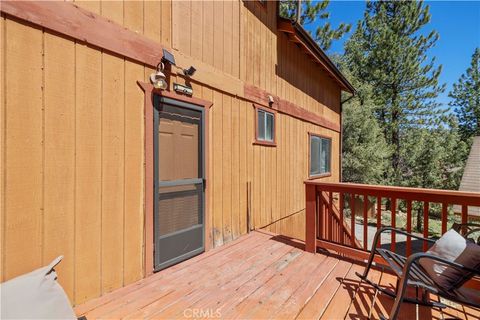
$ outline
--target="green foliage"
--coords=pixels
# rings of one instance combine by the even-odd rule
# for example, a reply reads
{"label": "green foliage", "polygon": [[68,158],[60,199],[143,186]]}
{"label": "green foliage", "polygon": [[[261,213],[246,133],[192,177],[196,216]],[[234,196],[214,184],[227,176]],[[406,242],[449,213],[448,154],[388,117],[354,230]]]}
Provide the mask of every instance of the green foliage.
{"label": "green foliage", "polygon": [[[457,119],[435,101],[437,96],[445,87],[439,84],[440,66],[436,66],[434,58],[429,58],[428,52],[440,36],[434,31],[422,36],[421,29],[430,22],[429,7],[422,2],[408,1],[367,1],[365,15],[346,44],[344,57],[336,59],[344,71],[348,70],[347,76],[358,90],[357,97],[344,106],[343,172],[345,180],[365,183],[380,182],[384,184],[424,188],[453,189],[458,188],[467,156],[468,144],[461,136]],[[478,79],[478,72],[469,71],[457,87],[468,87],[468,94],[458,94],[463,99],[458,105],[469,105],[464,100],[472,101],[473,91],[478,94],[478,83],[468,79]],[[422,231],[423,203],[413,202],[413,210],[416,214],[416,230]],[[441,209],[439,205],[431,204],[429,213],[437,217]],[[472,70],[478,67],[478,58]],[[471,114],[472,108],[464,108]],[[368,168],[369,162],[375,170]],[[360,145],[365,152],[356,147]]]}
{"label": "green foliage", "polygon": [[[384,184],[425,188],[454,189],[458,188],[467,155],[468,143],[461,134],[472,128],[479,129],[479,63],[480,49],[475,51],[471,66],[455,86],[451,94],[459,115],[460,123],[449,113],[449,109],[438,104],[436,100],[438,94],[444,91],[444,85],[439,84],[439,77],[442,69],[428,53],[440,37],[435,30],[425,34],[422,29],[430,22],[429,6],[420,1],[367,1],[364,15],[345,47],[345,55],[331,57],[357,90],[356,96],[343,104],[342,117],[343,122],[342,167],[344,181],[372,184]],[[300,23],[304,25],[319,19],[328,20],[328,1],[303,1]],[[345,24],[334,30],[325,22],[313,36],[323,49],[328,49],[332,41],[341,37],[349,28]],[[296,1],[282,0],[280,4],[281,14],[285,17],[296,19]],[[416,215],[416,229],[422,231],[423,204],[415,202],[412,207]],[[441,209],[438,205],[431,204],[430,211],[433,216],[438,215]]]}
{"label": "green foliage", "polygon": [[345,182],[349,182],[373,184],[381,184],[383,181],[383,173],[386,168],[386,159],[389,153],[387,144],[386,144],[379,125],[372,114],[372,105],[360,105],[357,101],[353,101],[344,105],[342,116],[344,120],[343,133],[342,156],[342,174]]}
{"label": "green foliage", "polygon": [[[412,128],[405,132],[402,138],[403,143],[401,152],[402,166],[402,181],[401,185],[425,188],[444,189],[455,190],[459,186],[468,152],[468,144],[462,139],[458,129],[458,124],[455,117],[451,116],[446,118],[444,124],[438,126],[433,128]],[[416,230],[422,232],[423,203],[413,203],[413,210],[416,214]],[[441,206],[437,204],[430,204],[430,214],[435,217],[440,217],[441,211]]]}
{"label": "green foliage", "polygon": [[[350,31],[351,25],[343,23],[333,30],[331,24],[327,21],[330,17],[330,13],[326,11],[330,1],[328,0],[311,2],[311,0],[307,0],[302,2],[302,9],[300,19],[300,24],[303,26],[310,24],[318,20],[320,20],[319,26],[317,28],[312,37],[322,49],[326,51],[330,48],[333,41],[341,38]],[[293,20],[296,19],[297,13],[297,0],[280,0],[280,16]]]}
{"label": "green foliage", "polygon": [[435,67],[435,58],[429,59],[427,55],[429,49],[434,45],[438,38],[438,34],[432,30],[426,37],[419,32],[430,20],[429,7],[422,2],[398,1],[369,1],[366,5],[366,9],[363,20],[358,23],[356,30],[346,45],[345,61],[347,66],[358,81],[370,85],[372,89],[371,98],[375,106],[374,113],[382,129],[386,141],[392,150],[390,162],[391,171],[385,173],[385,180],[391,184],[400,185],[404,179],[402,164],[409,161],[402,159],[402,145],[408,136],[406,131],[417,128],[429,128],[438,126],[445,112],[435,100],[438,94],[444,90],[444,85],[439,85],[438,80],[441,70],[441,66]]}
{"label": "green foliage", "polygon": [[464,163],[468,155],[468,147],[466,142],[462,141],[458,128],[458,125],[454,117],[449,117],[444,124],[434,128],[412,128],[404,133],[401,155],[403,161],[401,170],[403,174],[403,178],[402,185],[426,188],[447,189],[456,189],[460,182],[463,171]]}
{"label": "green foliage", "polygon": [[453,90],[448,95],[454,100],[448,105],[455,107],[455,113],[456,113],[460,123],[460,131],[465,139],[475,136],[480,135],[480,48],[476,48],[472,56],[471,65],[453,86]]}
{"label": "green foliage", "polygon": [[[349,182],[373,184],[380,184],[384,182],[384,173],[387,168],[387,161],[390,151],[382,133],[381,128],[373,114],[374,106],[371,100],[371,88],[367,85],[363,85],[354,81],[353,85],[357,88],[357,95],[343,105],[342,115],[343,123],[342,160],[342,174],[344,182]],[[350,72],[344,70],[344,74],[348,77]]]}

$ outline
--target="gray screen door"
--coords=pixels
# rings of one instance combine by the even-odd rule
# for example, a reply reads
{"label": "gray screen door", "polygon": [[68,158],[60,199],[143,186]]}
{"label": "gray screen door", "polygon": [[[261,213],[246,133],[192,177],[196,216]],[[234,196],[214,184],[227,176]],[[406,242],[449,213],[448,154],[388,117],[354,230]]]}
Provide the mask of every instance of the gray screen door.
{"label": "gray screen door", "polygon": [[204,109],[197,106],[163,97],[154,96],[154,141],[155,171],[154,204],[155,270],[159,270],[198,254],[204,251]]}

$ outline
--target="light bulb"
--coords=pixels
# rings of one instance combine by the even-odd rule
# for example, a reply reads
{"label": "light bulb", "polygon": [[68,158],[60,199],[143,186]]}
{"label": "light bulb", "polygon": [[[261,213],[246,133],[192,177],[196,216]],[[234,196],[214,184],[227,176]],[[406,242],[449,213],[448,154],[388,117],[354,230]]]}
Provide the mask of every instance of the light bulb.
{"label": "light bulb", "polygon": [[164,73],[162,71],[158,70],[157,71],[157,72],[151,74],[150,76],[150,80],[155,88],[164,90],[168,88],[168,85],[166,81],[166,77]]}
{"label": "light bulb", "polygon": [[158,89],[162,89],[163,90],[167,89],[168,85],[166,81],[164,80],[166,79],[157,79],[154,83],[154,88]]}

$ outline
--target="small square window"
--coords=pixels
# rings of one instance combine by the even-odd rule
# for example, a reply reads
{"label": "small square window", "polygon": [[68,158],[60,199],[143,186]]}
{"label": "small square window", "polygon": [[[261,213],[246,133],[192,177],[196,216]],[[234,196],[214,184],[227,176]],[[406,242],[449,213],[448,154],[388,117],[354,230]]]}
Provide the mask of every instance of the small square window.
{"label": "small square window", "polygon": [[275,145],[275,115],[274,111],[269,111],[271,110],[261,107],[255,106],[256,108],[255,113],[256,111],[256,139],[255,143],[265,145],[271,145],[269,146]]}
{"label": "small square window", "polygon": [[309,171],[309,176],[314,177],[327,176],[331,174],[331,140],[332,139],[310,134],[310,148]]}

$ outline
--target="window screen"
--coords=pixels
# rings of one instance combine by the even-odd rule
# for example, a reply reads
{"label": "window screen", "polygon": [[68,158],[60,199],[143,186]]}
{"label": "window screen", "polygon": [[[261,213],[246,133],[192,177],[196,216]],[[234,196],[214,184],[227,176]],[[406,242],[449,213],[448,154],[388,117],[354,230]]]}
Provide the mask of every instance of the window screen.
{"label": "window screen", "polygon": [[330,173],[331,167],[331,139],[321,137],[312,135],[310,138],[310,176],[326,174]]}
{"label": "window screen", "polygon": [[274,140],[274,114],[260,109],[257,110],[258,114],[257,135],[257,140],[264,141],[273,142]]}

